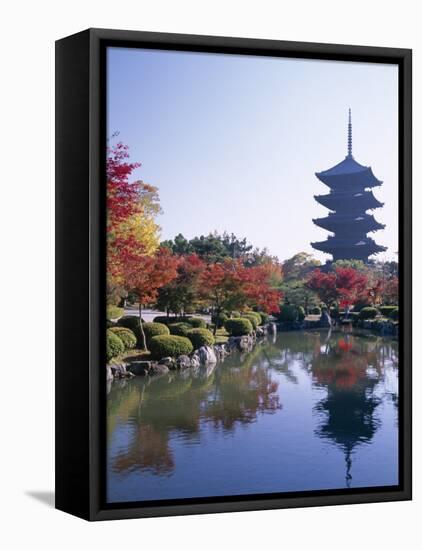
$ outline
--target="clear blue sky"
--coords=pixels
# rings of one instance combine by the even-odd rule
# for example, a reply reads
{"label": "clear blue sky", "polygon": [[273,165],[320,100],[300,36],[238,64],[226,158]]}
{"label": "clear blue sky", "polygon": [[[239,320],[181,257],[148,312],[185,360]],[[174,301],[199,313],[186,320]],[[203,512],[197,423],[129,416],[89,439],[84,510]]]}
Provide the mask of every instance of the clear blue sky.
{"label": "clear blue sky", "polygon": [[163,239],[172,238],[180,232],[188,238],[213,231],[227,231],[246,238],[255,246],[264,247],[283,260],[300,251],[307,251],[322,260],[330,257],[311,249],[310,241],[324,240],[329,233],[313,225],[312,218],[325,216],[329,212],[314,200],[313,194],[326,194],[329,190],[313,174],[340,162],[346,156],[348,107],[352,107],[353,125],[353,155],[360,164],[371,166],[376,177],[385,183],[373,192],[385,207],[375,211],[375,218],[386,225],[386,229],[370,235],[389,249],[378,259],[395,259],[398,246],[398,69],[392,65],[159,51],[119,48],[108,48],[108,99],[107,134],[120,133],[118,138],[130,147],[131,158],[142,163],[135,176],[158,187],[164,213],[159,219]]}

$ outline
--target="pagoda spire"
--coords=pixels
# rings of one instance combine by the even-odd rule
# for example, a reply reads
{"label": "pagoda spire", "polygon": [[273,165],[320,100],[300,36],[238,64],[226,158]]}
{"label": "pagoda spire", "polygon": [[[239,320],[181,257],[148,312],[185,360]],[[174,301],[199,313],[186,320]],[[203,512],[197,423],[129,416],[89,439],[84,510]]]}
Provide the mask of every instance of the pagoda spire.
{"label": "pagoda spire", "polygon": [[348,153],[347,158],[353,158],[352,151],[352,123],[351,112],[351,108],[349,108],[348,119]]}

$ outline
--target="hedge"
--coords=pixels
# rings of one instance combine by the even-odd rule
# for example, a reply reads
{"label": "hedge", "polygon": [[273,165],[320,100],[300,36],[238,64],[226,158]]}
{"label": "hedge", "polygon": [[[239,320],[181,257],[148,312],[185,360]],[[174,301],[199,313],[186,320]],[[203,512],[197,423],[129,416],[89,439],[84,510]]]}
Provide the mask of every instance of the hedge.
{"label": "hedge", "polygon": [[152,355],[156,360],[166,356],[175,357],[190,354],[193,350],[193,346],[190,340],[185,337],[173,335],[161,335],[152,337],[149,343],[149,348]]}
{"label": "hedge", "polygon": [[189,330],[187,336],[192,343],[195,350],[203,346],[212,346],[215,342],[213,334],[208,330],[204,328],[194,328]]}
{"label": "hedge", "polygon": [[362,302],[358,302],[353,305],[353,311],[356,312],[360,312],[364,307],[368,307],[368,303]]}
{"label": "hedge", "polygon": [[171,323],[174,323],[179,322],[179,318],[175,317],[160,316],[156,316],[153,320],[154,323],[159,323],[167,325]]}
{"label": "hedge", "polygon": [[106,310],[106,315],[107,319],[111,320],[118,319],[124,314],[124,309],[118,307],[114,305],[107,305]]}
{"label": "hedge", "polygon": [[147,344],[153,337],[161,335],[170,335],[170,330],[165,324],[153,322],[147,322],[142,324],[142,326]]}
{"label": "hedge", "polygon": [[245,315],[246,317],[250,315],[254,316],[256,319],[257,324],[258,326],[263,324],[264,323],[263,319],[265,314],[262,314],[258,312],[253,311],[249,311],[245,313]]}
{"label": "hedge", "polygon": [[179,323],[174,323],[167,325],[169,329],[171,335],[183,336],[187,337],[188,331],[192,329],[191,325],[188,324],[183,322],[177,322]]}
{"label": "hedge", "polygon": [[131,316],[127,315],[122,317],[118,320],[118,326],[124,327],[129,329],[136,333],[136,330],[139,329],[139,316]]}
{"label": "hedge", "polygon": [[234,336],[240,336],[249,334],[253,332],[253,327],[249,319],[242,317],[238,317],[240,318],[235,318],[229,319],[225,322],[224,326],[229,335]]}
{"label": "hedge", "polygon": [[143,343],[142,336],[140,329],[139,322],[139,316],[129,316],[129,315],[120,318],[117,324],[119,326],[130,329],[135,335],[137,339],[137,345],[142,347]]}
{"label": "hedge", "polygon": [[321,308],[318,306],[316,306],[310,309],[310,314],[315,315],[321,315]]}
{"label": "hedge", "polygon": [[251,313],[247,313],[242,316],[242,318],[248,319],[251,323],[254,331],[255,330],[256,330],[259,324],[259,322],[257,319],[256,315]]}
{"label": "hedge", "polygon": [[123,353],[125,349],[124,345],[121,339],[108,328],[106,335],[106,357],[108,362],[113,358]]}
{"label": "hedge", "polygon": [[167,325],[172,324],[183,322],[189,324],[193,328],[206,328],[206,322],[202,319],[197,317],[181,316],[168,317],[166,316],[158,316],[153,319],[153,322],[155,322]]}
{"label": "hedge", "polygon": [[137,343],[137,338],[135,334],[131,330],[124,327],[114,327],[109,329],[113,333],[117,335],[122,341],[126,350],[135,348]]}
{"label": "hedge", "polygon": [[361,309],[359,314],[361,319],[373,319],[377,316],[379,312],[376,308],[367,306],[368,307],[364,307]]}
{"label": "hedge", "polygon": [[380,305],[379,310],[383,316],[388,317],[389,317],[391,312],[397,309],[397,306],[393,306],[389,305],[391,306],[381,306]]}
{"label": "hedge", "polygon": [[202,318],[194,317],[186,317],[182,319],[182,322],[186,322],[194,328],[206,328],[206,322]]}

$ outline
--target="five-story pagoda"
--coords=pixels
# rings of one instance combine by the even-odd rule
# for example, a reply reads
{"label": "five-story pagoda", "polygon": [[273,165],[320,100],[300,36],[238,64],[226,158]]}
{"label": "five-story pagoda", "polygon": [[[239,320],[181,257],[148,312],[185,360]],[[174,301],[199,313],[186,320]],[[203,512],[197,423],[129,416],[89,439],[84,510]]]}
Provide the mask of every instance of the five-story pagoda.
{"label": "five-story pagoda", "polygon": [[317,178],[330,188],[330,194],[314,196],[315,200],[331,211],[327,217],[312,220],[316,225],[333,233],[326,241],[310,243],[313,248],[332,255],[334,261],[341,259],[357,259],[367,262],[369,256],[386,250],[386,247],[378,245],[367,233],[383,229],[384,225],[377,222],[372,214],[366,212],[383,206],[374,196],[371,189],[382,184],[374,175],[370,167],[363,166],[354,160],[352,153],[352,133],[351,112],[349,108],[348,139],[348,154],[344,160],[330,169],[315,174]]}

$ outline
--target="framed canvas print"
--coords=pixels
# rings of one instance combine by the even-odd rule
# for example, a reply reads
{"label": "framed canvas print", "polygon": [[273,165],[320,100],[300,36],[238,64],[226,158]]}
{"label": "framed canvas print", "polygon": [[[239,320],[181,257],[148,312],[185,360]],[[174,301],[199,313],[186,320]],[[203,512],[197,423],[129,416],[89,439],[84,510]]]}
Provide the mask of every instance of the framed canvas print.
{"label": "framed canvas print", "polygon": [[56,394],[56,508],[92,520],[400,500],[411,499],[411,50],[304,43],[91,29],[56,42],[57,321]]}

